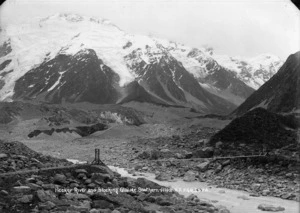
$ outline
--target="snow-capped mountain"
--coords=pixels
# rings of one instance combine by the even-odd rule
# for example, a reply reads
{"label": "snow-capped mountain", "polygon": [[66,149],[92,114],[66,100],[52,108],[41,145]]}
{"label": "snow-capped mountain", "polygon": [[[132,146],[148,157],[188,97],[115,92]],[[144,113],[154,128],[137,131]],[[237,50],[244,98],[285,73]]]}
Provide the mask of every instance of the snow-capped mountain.
{"label": "snow-capped mountain", "polygon": [[237,77],[249,86],[256,90],[273,76],[279,69],[282,66],[283,62],[280,58],[271,54],[262,54],[252,58],[234,57],[230,57],[226,55],[212,55],[217,60],[219,64],[237,73]]}
{"label": "snow-capped mountain", "polygon": [[254,108],[261,107],[273,112],[282,113],[292,112],[299,111],[300,107],[300,95],[299,91],[300,85],[300,52],[290,55],[286,61],[275,75],[250,96],[250,97],[232,113],[236,115],[241,115]]}
{"label": "snow-capped mountain", "polygon": [[236,73],[224,67],[219,65],[217,61],[212,57],[212,49],[201,48],[201,49],[186,47],[186,46],[174,43],[174,47],[169,49],[170,53],[178,60],[182,63],[185,68],[194,76],[203,88],[212,93],[227,100],[228,100],[236,105],[238,105],[244,101],[248,96],[254,92],[254,90],[239,79],[237,78]]}
{"label": "snow-capped mountain", "polygon": [[16,26],[11,25],[1,31],[0,44],[0,100],[6,100],[27,99],[40,101],[57,102],[67,101],[71,102],[86,101],[96,103],[119,103],[132,100],[149,101],[162,104],[192,107],[204,112],[228,112],[250,95],[254,90],[241,81],[234,72],[220,65],[211,55],[209,49],[200,49],[192,48],[166,40],[139,35],[129,35],[107,20],[87,17],[74,14],[56,14],[49,17],[32,21],[32,22]]}

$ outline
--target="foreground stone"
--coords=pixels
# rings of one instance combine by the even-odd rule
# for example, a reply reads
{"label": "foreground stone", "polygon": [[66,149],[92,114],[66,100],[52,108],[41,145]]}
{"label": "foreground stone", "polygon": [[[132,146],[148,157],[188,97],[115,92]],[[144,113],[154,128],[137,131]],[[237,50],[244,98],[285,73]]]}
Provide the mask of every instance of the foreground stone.
{"label": "foreground stone", "polygon": [[275,206],[267,204],[261,204],[258,206],[258,210],[259,209],[263,211],[269,211],[274,212],[283,211],[286,209],[280,206],[275,207]]}
{"label": "foreground stone", "polygon": [[193,171],[188,171],[185,175],[183,179],[183,181],[190,182],[195,181],[196,180],[196,176],[197,174]]}

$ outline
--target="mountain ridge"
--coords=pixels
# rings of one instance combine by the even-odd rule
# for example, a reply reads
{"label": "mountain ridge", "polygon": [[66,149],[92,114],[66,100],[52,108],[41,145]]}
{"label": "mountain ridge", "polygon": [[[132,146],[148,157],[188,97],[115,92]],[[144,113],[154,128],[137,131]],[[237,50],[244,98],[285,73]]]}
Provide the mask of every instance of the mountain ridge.
{"label": "mountain ridge", "polygon": [[[59,55],[73,56],[85,49],[93,50],[102,63],[118,76],[112,87],[122,93],[127,84],[136,81],[141,85],[150,96],[155,96],[168,104],[176,104],[195,107],[201,110],[208,111],[212,108],[220,108],[216,111],[226,111],[232,109],[250,95],[254,90],[238,78],[233,71],[223,67],[212,57],[209,50],[190,47],[166,40],[139,35],[129,35],[107,20],[91,18],[74,14],[55,14],[55,15],[42,19],[37,23],[31,23],[21,27],[12,26],[2,32],[5,36],[1,40],[3,52],[0,58],[0,64],[7,63],[0,72],[1,79],[0,96],[1,100],[11,100],[11,97],[21,97],[26,95],[15,95],[15,89],[25,92],[26,88],[20,90],[15,84],[30,71],[53,59]],[[184,73],[184,79],[191,81],[195,88],[191,88],[187,82],[183,82],[180,75],[175,72]],[[150,70],[159,65],[154,69],[161,69],[160,77],[150,76],[158,73]],[[154,85],[159,85],[160,91],[156,90]],[[151,74],[147,74],[143,69],[147,69]],[[164,59],[166,63],[158,63]],[[160,66],[168,67],[166,70]],[[141,76],[142,73],[149,78]],[[173,68],[167,63],[172,63]],[[173,73],[172,69],[178,70]]]}
{"label": "mountain ridge", "polygon": [[248,111],[254,108],[261,107],[266,109],[272,112],[280,113],[284,113],[296,111],[300,108],[299,102],[300,98],[299,88],[300,82],[300,50],[288,57],[286,61],[276,74],[256,91],[243,103],[231,114],[239,115],[243,114]]}

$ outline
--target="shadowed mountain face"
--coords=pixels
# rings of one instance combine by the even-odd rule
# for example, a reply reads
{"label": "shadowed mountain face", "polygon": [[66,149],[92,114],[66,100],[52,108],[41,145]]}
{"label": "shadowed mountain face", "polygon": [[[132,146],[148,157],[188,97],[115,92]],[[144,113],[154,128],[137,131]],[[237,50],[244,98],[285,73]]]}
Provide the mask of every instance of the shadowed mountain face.
{"label": "shadowed mountain face", "polygon": [[131,101],[149,102],[158,104],[171,105],[177,105],[189,107],[193,107],[201,111],[205,112],[226,113],[234,108],[233,104],[204,90],[193,76],[186,71],[182,64],[165,51],[160,59],[147,64],[143,60],[136,62],[139,58],[135,55],[135,51],[128,55],[126,59],[136,61],[131,68],[135,73],[137,77],[135,82],[130,83],[124,87],[119,87],[118,84],[119,79],[117,74],[104,64],[102,60],[98,58],[94,50],[88,49],[84,49],[73,55],[58,54],[54,59],[45,62],[28,72],[16,81],[13,100],[35,100],[46,101],[51,103],[72,102],[87,102],[104,104],[105,103],[123,103]]}
{"label": "shadowed mountain face", "polygon": [[113,86],[117,78],[110,68],[103,64],[102,60],[97,57],[96,53],[93,50],[87,49],[79,52],[73,56],[65,55],[58,55],[53,59],[40,65],[36,68],[29,71],[22,77],[16,81],[14,99],[38,99],[47,101],[53,103],[59,103],[63,101],[72,102],[81,102],[85,101],[93,103],[115,103],[117,99],[117,93]]}
{"label": "shadowed mountain face", "polygon": [[246,84],[236,77],[235,73],[231,72],[220,66],[218,66],[214,71],[205,77],[202,81],[203,82],[213,85],[221,91],[226,90],[228,90],[233,94],[239,97],[245,98],[245,99],[251,95],[255,90],[252,88],[246,85]]}
{"label": "shadowed mountain face", "polygon": [[299,94],[300,84],[300,52],[290,55],[286,61],[276,74],[268,81],[256,91],[239,107],[232,114],[239,115],[243,114],[249,110],[258,107],[262,107],[270,111],[279,113],[296,111],[299,107],[300,93]]}
{"label": "shadowed mountain face", "polygon": [[167,102],[155,97],[147,92],[137,81],[134,81],[130,83],[124,88],[124,93],[125,93],[124,97],[118,102],[120,104],[130,102],[130,101],[145,102],[153,103],[161,105],[168,105]]}
{"label": "shadowed mountain face", "polygon": [[[148,91],[159,99],[163,100],[169,104],[174,105],[180,105],[191,106],[201,111],[205,111],[207,112],[213,110],[214,112],[223,113],[235,107],[233,104],[215,95],[210,93],[200,86],[198,82],[185,68],[185,67],[161,46],[157,45],[159,52],[155,55],[151,55],[151,48],[148,46],[148,56],[151,62],[147,63],[141,58],[142,52],[140,49],[135,50],[124,58],[130,62],[130,69],[134,71],[137,77],[138,82]],[[157,54],[160,57],[157,59]]]}
{"label": "shadowed mountain face", "polygon": [[255,90],[247,85],[241,80],[237,77],[237,73],[220,65],[215,59],[210,56],[205,56],[203,52],[197,48],[193,48],[187,55],[187,58],[191,60],[197,61],[198,64],[201,65],[203,74],[197,77],[197,74],[195,77],[200,83],[205,84],[216,89],[215,94],[228,100],[228,96],[221,92],[227,91],[227,93],[240,98],[245,99],[251,95]]}

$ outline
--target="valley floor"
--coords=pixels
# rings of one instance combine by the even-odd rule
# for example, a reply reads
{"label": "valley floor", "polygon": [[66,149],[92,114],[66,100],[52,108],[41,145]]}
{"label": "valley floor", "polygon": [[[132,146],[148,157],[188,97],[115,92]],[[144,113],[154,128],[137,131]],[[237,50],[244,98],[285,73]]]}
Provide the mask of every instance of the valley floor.
{"label": "valley floor", "polygon": [[[205,171],[197,173],[197,164],[205,162],[196,160],[182,160],[180,156],[185,155],[202,146],[209,137],[228,124],[231,120],[222,120],[211,118],[188,118],[190,115],[184,118],[181,116],[175,117],[176,113],[171,114],[163,113],[151,117],[156,120],[161,119],[159,123],[150,122],[139,126],[132,126],[115,124],[111,124],[107,130],[97,132],[87,137],[77,137],[73,135],[63,134],[55,134],[51,136],[42,134],[36,137],[30,139],[25,136],[28,131],[28,126],[33,125],[37,120],[28,120],[20,122],[12,126],[4,126],[0,129],[3,139],[16,140],[22,142],[30,148],[38,152],[55,157],[69,159],[92,162],[94,159],[94,149],[100,149],[100,158],[105,164],[121,168],[125,168],[131,175],[135,176],[141,173],[152,173],[149,178],[155,181],[154,174],[161,179],[160,184],[166,184],[172,186],[177,186],[188,187],[192,186],[203,187],[209,187],[210,193],[201,193],[201,196],[217,204],[225,205],[233,211],[230,212],[241,212],[241,208],[249,206],[249,212],[254,212],[253,207],[258,213],[257,206],[259,202],[267,204],[279,205],[287,209],[283,212],[295,212],[299,203],[291,200],[299,201],[299,177],[297,173],[286,174],[284,171],[280,173],[280,168],[274,168],[278,173],[267,172],[259,166],[245,167],[245,162],[232,162],[233,165],[225,167],[218,173],[213,171],[217,166],[223,162],[212,163],[211,168]],[[140,156],[147,152],[151,152],[151,150],[159,150],[159,152],[176,154],[179,158],[161,159],[155,161],[148,159],[141,159]],[[219,188],[227,188],[223,194]],[[182,179],[191,179],[184,183]],[[178,182],[172,182],[175,178]],[[271,164],[269,170],[273,169]]]}

